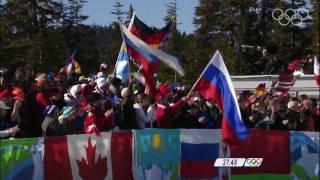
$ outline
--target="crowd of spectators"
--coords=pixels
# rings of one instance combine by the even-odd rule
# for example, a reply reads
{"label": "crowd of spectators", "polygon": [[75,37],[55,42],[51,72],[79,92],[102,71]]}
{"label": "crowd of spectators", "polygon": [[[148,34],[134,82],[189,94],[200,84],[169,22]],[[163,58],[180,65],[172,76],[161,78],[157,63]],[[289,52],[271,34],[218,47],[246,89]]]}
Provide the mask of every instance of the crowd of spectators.
{"label": "crowd of spectators", "polygon": [[[12,137],[19,138],[24,137],[59,136],[72,134],[91,133],[99,134],[100,132],[114,130],[124,130],[150,128],[221,128],[222,114],[217,106],[207,101],[196,93],[189,94],[190,86],[183,84],[179,81],[171,84],[164,82],[157,84],[158,94],[153,97],[144,93],[144,87],[140,82],[133,78],[127,82],[108,74],[104,71],[97,74],[80,77],[74,73],[67,75],[63,72],[55,73],[41,73],[34,75],[22,66],[13,70],[1,69],[0,106],[0,138],[7,138]],[[258,96],[255,92],[245,91],[237,95],[242,118],[248,128],[261,128],[273,130],[320,131],[320,100],[306,95],[292,96],[288,94],[277,96],[268,91]]]}

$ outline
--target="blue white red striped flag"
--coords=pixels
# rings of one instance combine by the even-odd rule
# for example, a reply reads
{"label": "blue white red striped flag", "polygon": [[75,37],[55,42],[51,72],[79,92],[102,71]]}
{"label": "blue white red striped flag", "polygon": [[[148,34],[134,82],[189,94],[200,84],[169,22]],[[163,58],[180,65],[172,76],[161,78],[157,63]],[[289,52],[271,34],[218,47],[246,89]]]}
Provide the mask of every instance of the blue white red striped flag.
{"label": "blue white red striped flag", "polygon": [[240,109],[237,100],[230,76],[219,51],[216,52],[204,70],[195,84],[192,90],[198,91],[200,95],[204,97],[207,100],[218,105],[222,112],[222,137],[224,141],[229,143],[234,142],[237,138],[242,140],[248,137],[249,132],[244,123],[241,117]]}
{"label": "blue white red striped flag", "polygon": [[128,54],[132,57],[133,54],[139,54],[139,55],[144,57],[143,60],[145,61],[149,61],[146,63],[153,63],[159,60],[161,61],[176,71],[181,75],[183,76],[184,75],[184,71],[179,62],[177,58],[166,53],[158,49],[152,47],[140,39],[135,36],[131,33],[128,30],[124,25],[120,24],[121,30],[123,35],[123,39],[126,45]]}

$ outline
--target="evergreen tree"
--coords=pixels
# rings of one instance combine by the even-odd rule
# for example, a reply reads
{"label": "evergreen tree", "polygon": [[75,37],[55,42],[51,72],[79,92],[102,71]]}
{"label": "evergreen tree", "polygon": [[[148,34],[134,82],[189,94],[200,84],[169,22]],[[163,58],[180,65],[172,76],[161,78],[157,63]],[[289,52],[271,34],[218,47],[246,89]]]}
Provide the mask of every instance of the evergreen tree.
{"label": "evergreen tree", "polygon": [[246,44],[256,45],[254,40],[256,35],[252,32],[255,28],[256,18],[256,0],[237,1],[233,0],[218,1],[200,0],[199,4],[196,8],[194,23],[197,27],[196,32],[197,45],[201,51],[201,56],[197,58],[201,65],[205,66],[208,61],[211,57],[216,49],[219,49],[223,54],[226,65],[231,73],[248,73],[247,70],[249,69],[250,63],[240,49],[241,45]]}
{"label": "evergreen tree", "polygon": [[[178,6],[176,0],[172,0],[174,1],[164,5],[167,7],[167,13],[165,17],[162,19],[164,20],[166,24],[171,24],[169,39],[165,48],[168,52],[177,57],[180,59],[181,63],[183,63],[181,52],[183,48],[183,44],[182,37],[181,33],[178,31],[177,26],[179,24],[177,21],[177,14]],[[178,78],[177,73],[173,71],[170,68],[163,64],[161,64],[160,67],[160,78],[162,79],[173,80]]]}
{"label": "evergreen tree", "polygon": [[[297,9],[302,8],[306,8],[305,2],[299,0],[293,1],[269,1],[265,0],[260,2],[259,6],[262,7],[262,14],[265,14],[265,19],[261,20],[260,18],[259,29],[263,34],[264,36],[262,44],[266,47],[270,46],[274,46],[278,49],[275,53],[271,54],[272,57],[267,56],[269,63],[273,59],[277,59],[279,65],[280,63],[282,67],[279,72],[285,70],[287,63],[291,61],[296,58],[299,58],[306,55],[310,53],[310,47],[311,37],[308,35],[310,30],[310,23],[308,20],[300,25],[292,25],[291,23],[287,25],[282,25],[272,17],[272,14],[276,8],[282,9],[284,13],[288,8]],[[286,23],[285,18],[280,22]],[[275,16],[280,15],[275,13]],[[265,24],[261,26],[261,24]]]}
{"label": "evergreen tree", "polygon": [[64,26],[76,26],[82,24],[84,20],[85,20],[89,17],[84,15],[81,12],[84,6],[84,4],[88,1],[86,0],[68,0],[67,3],[64,3],[64,17],[63,22]]}
{"label": "evergreen tree", "polygon": [[124,5],[119,2],[121,1],[116,1],[116,2],[113,7],[114,7],[114,9],[111,13],[111,14],[116,15],[117,21],[118,22],[122,22],[123,20],[123,14],[124,16],[125,12],[123,12],[122,8]]}
{"label": "evergreen tree", "polygon": [[[50,57],[47,57],[46,53],[51,51],[46,46],[46,40],[50,30],[58,27],[61,11],[60,4],[52,0],[34,0],[30,1],[24,0],[9,0],[4,4],[2,6],[1,20],[2,30],[1,37],[2,41],[1,50],[1,58],[2,62],[12,62],[21,61],[28,62],[31,66],[36,67],[51,63]],[[53,45],[58,42],[54,41],[55,42],[49,42]]]}

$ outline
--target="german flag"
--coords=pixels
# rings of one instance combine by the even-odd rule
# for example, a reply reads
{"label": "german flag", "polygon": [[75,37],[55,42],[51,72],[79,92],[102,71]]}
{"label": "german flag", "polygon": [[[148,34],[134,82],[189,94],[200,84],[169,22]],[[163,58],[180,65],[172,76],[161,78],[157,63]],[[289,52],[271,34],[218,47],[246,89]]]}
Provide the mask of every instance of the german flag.
{"label": "german flag", "polygon": [[151,46],[155,48],[162,48],[165,43],[167,42],[171,26],[171,23],[169,23],[164,27],[161,29],[156,28],[147,26],[144,22],[143,22],[135,15],[132,25],[130,29],[130,32]]}
{"label": "german flag", "polygon": [[255,94],[258,98],[259,97],[264,95],[265,93],[266,83],[261,83],[256,87]]}

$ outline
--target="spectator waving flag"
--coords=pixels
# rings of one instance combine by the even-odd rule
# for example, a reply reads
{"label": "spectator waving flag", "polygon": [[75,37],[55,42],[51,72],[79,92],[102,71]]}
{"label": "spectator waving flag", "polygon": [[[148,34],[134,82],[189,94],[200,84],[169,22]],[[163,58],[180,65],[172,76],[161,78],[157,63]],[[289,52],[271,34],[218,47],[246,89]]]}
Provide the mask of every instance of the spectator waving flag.
{"label": "spectator waving flag", "polygon": [[75,49],[74,51],[69,57],[67,61],[67,63],[65,67],[65,70],[66,74],[70,74],[73,71],[78,74],[82,73],[81,72],[81,70],[80,66],[75,57],[76,51]]}
{"label": "spectator waving flag", "polygon": [[123,38],[127,47],[128,54],[131,56],[135,55],[142,56],[147,63],[153,63],[153,62],[158,60],[158,59],[183,76],[184,75],[184,71],[179,62],[177,58],[166,53],[158,49],[152,47],[141,40],[128,31],[128,30],[125,26],[121,24],[120,26],[123,34]]}
{"label": "spectator waving flag", "polygon": [[[153,77],[154,72],[146,70],[144,65],[143,64],[152,64],[160,60],[183,76],[184,75],[184,71],[179,62],[177,58],[166,53],[158,49],[152,47],[140,39],[135,36],[131,33],[128,30],[125,26],[121,24],[120,26],[122,31],[123,39],[126,45],[128,54],[133,58],[135,59],[139,59],[144,62],[141,63],[143,68],[144,75],[149,77]],[[150,83],[151,80],[152,82],[152,78],[146,78],[146,83]]]}
{"label": "spectator waving flag", "polygon": [[[151,46],[155,48],[160,48],[167,42],[169,35],[171,24],[167,24],[164,28],[160,29],[151,28],[144,23],[137,17],[134,12],[129,25],[128,30],[134,35]],[[129,62],[130,58],[129,57],[126,49],[123,44],[119,53],[118,58],[116,65],[116,73],[119,78],[125,81],[128,79],[129,71],[130,71],[129,66]],[[143,69],[141,69],[144,76],[151,75],[158,72],[160,60],[158,59],[149,64],[143,57],[138,54],[134,54],[134,57],[131,58],[136,66]],[[151,86],[156,83],[151,82],[148,84],[144,84],[147,86]],[[152,76],[150,76],[145,78],[152,80]]]}
{"label": "spectator waving flag", "polygon": [[320,64],[318,59],[315,55],[314,58],[314,72],[317,84],[318,84],[319,87],[320,85]]}
{"label": "spectator waving flag", "polygon": [[230,76],[219,51],[216,52],[202,73],[197,81],[194,85],[191,91],[196,91],[207,100],[218,105],[222,111],[223,116],[222,119],[222,137],[225,142],[230,143],[235,142],[236,139],[245,140],[248,136],[249,132],[244,123],[241,117],[240,109],[237,100]]}

